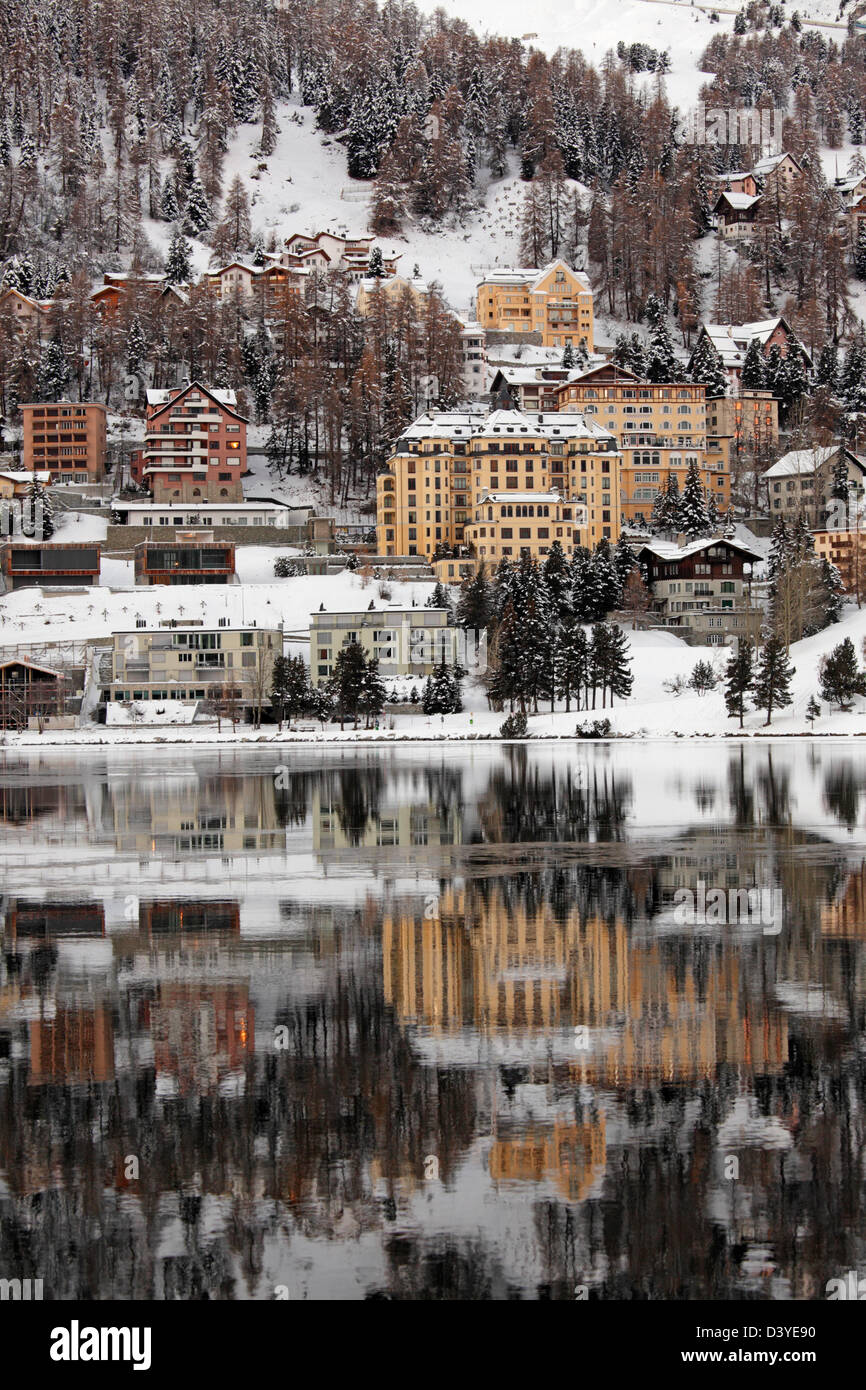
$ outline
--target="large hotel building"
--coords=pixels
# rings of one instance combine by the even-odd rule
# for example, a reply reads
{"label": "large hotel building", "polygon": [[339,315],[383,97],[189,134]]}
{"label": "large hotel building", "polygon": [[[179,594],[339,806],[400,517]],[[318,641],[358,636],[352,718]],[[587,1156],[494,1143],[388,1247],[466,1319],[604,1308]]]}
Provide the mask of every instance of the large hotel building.
{"label": "large hotel building", "polygon": [[489,414],[467,412],[427,413],[414,422],[398,440],[385,472],[377,479],[377,537],[379,554],[433,556],[438,546],[474,545],[477,557],[492,561],[516,557],[524,550],[542,558],[556,539],[569,555],[577,545],[591,546],[604,537],[615,540],[620,530],[620,455],[614,434],[580,414],[567,411],[529,415],[513,410],[496,410]]}

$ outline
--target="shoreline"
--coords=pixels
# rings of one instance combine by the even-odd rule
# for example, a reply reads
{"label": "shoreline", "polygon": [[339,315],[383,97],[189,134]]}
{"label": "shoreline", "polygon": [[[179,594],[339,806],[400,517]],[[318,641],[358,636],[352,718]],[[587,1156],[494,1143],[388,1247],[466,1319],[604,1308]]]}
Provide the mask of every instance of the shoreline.
{"label": "shoreline", "polygon": [[407,743],[458,745],[493,744],[513,746],[548,743],[603,744],[636,743],[640,744],[702,742],[750,742],[756,740],[830,740],[849,741],[866,737],[866,731],[788,732],[761,728],[748,731],[712,732],[623,733],[581,738],[572,733],[538,733],[519,738],[503,738],[498,733],[440,734],[401,732],[347,731],[315,735],[286,733],[271,735],[261,733],[192,737],[179,730],[176,736],[164,730],[149,737],[122,734],[113,737],[103,734],[88,736],[82,731],[72,731],[65,737],[59,732],[6,734],[0,737],[0,751],[33,748],[149,748],[181,745],[207,748],[280,746],[365,746],[371,744],[390,746]]}

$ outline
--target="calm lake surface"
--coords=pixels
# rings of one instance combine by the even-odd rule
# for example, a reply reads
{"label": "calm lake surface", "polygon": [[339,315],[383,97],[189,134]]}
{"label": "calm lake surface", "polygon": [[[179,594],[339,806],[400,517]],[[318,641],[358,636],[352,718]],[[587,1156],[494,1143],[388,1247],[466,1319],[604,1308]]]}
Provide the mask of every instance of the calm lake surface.
{"label": "calm lake surface", "polygon": [[0,1278],[41,1278],[50,1299],[824,1298],[827,1281],[866,1267],[866,742],[775,742],[378,748],[6,752],[0,764]]}

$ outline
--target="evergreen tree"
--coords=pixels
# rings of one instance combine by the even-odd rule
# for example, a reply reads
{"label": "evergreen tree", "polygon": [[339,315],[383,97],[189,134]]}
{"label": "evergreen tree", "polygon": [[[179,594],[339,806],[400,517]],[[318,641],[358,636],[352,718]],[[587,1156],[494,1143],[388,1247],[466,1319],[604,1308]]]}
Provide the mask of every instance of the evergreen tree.
{"label": "evergreen tree", "polygon": [[855,273],[858,279],[862,280],[866,279],[866,224],[862,219],[858,219],[858,230],[853,252],[853,264]]}
{"label": "evergreen tree", "polygon": [[542,573],[552,614],[557,622],[562,622],[571,613],[572,589],[572,578],[570,568],[560,542],[556,539],[551,546],[542,567]]}
{"label": "evergreen tree", "polygon": [[190,186],[183,221],[183,229],[188,235],[199,238],[203,236],[211,224],[213,215],[211,205],[200,178],[196,174]]}
{"label": "evergreen tree", "polygon": [[606,681],[612,707],[615,698],[626,699],[632,694],[633,678],[629,653],[629,643],[626,634],[618,624],[610,625],[607,647]]}
{"label": "evergreen tree", "polygon": [[362,681],[359,703],[360,711],[365,715],[365,727],[370,728],[373,721],[378,719],[382,712],[386,699],[386,690],[379,671],[379,658],[373,657],[367,662]]}
{"label": "evergreen tree", "polygon": [[821,716],[822,708],[813,695],[810,698],[806,708],[805,717],[808,722],[813,726],[816,719]]}
{"label": "evergreen tree", "polygon": [[679,512],[680,528],[691,541],[710,534],[710,519],[704,492],[697,463],[693,458],[688,467]]}
{"label": "evergreen tree", "polygon": [[478,632],[486,630],[491,623],[493,614],[491,588],[487,577],[486,564],[482,560],[475,574],[466,578],[462,584],[456,608],[456,622],[459,627]]}
{"label": "evergreen tree", "polygon": [[682,499],[677,474],[671,469],[664,486],[655,496],[650,522],[650,529],[657,534],[671,533],[676,534],[680,529]]}
{"label": "evergreen tree", "polygon": [[291,658],[280,655],[274,658],[271,681],[271,697],[274,709],[278,714],[280,728],[285,718],[291,720],[306,711],[310,702],[310,685],[307,668],[302,657]]}
{"label": "evergreen tree", "polygon": [[846,638],[821,660],[819,668],[819,694],[829,704],[835,704],[841,709],[850,709],[854,696],[866,696],[866,675],[859,667],[854,646],[850,638]]}
{"label": "evergreen tree", "polygon": [[179,227],[175,227],[167,254],[165,268],[165,279],[167,284],[188,284],[192,278],[192,271],[191,248],[185,239]]}
{"label": "evergreen tree", "polygon": [[838,385],[839,375],[838,351],[834,343],[827,343],[821,348],[816,373],[816,385],[825,386],[830,392],[834,392]]}
{"label": "evergreen tree", "polygon": [[613,559],[619,582],[620,590],[624,591],[626,583],[637,562],[631,546],[625,535],[621,534],[613,550]]}
{"label": "evergreen tree", "polygon": [[48,540],[54,534],[53,509],[47,491],[38,480],[36,471],[34,470],[27,485],[23,510],[22,527],[27,535],[37,540]]}
{"label": "evergreen tree", "polygon": [[756,707],[767,712],[765,727],[771,724],[773,710],[785,708],[792,703],[790,684],[795,671],[791,666],[783,642],[773,635],[766,640],[752,686],[753,697]]}
{"label": "evergreen tree", "polygon": [[385,271],[383,260],[382,251],[378,246],[374,246],[371,251],[367,269],[367,276],[370,278],[381,279],[385,277]]}
{"label": "evergreen tree", "polygon": [[37,372],[37,388],[39,399],[47,401],[58,401],[65,397],[71,376],[71,370],[65,349],[59,335],[55,334],[43,349]]}
{"label": "evergreen tree", "polygon": [[757,337],[753,337],[750,342],[743,363],[741,378],[742,387],[748,390],[761,390],[766,388],[767,382],[767,361],[761,343]]}
{"label": "evergreen tree", "polygon": [[730,658],[725,669],[725,700],[728,717],[739,719],[739,727],[743,727],[749,696],[753,683],[754,654],[752,644],[748,638],[741,638],[737,650]]}
{"label": "evergreen tree", "polygon": [[571,622],[563,627],[556,646],[555,663],[555,693],[558,698],[564,699],[566,712],[570,712],[572,697],[576,702],[576,708],[580,708],[580,694],[588,685],[588,671],[589,645],[585,630],[578,622]]}
{"label": "evergreen tree", "polygon": [[575,357],[573,347],[570,341],[565,344],[562,357],[562,368],[565,370],[573,370],[575,363]]}
{"label": "evergreen tree", "polygon": [[694,382],[705,385],[707,398],[725,396],[727,389],[727,377],[721,357],[709,337],[705,334],[700,340],[694,354],[691,365],[691,377]]}
{"label": "evergreen tree", "polygon": [[437,580],[433,590],[428,597],[425,606],[431,608],[446,609],[449,616],[449,622],[453,614],[453,606],[451,597],[448,590],[442,582]]}
{"label": "evergreen tree", "polygon": [[433,673],[426,681],[422,698],[422,708],[425,714],[441,714],[456,713],[462,711],[462,704],[459,680],[453,668],[449,667],[443,658],[442,662],[436,667]]}
{"label": "evergreen tree", "polygon": [[175,223],[180,215],[180,206],[178,198],[175,175],[170,172],[166,177],[163,185],[160,203],[160,216],[165,221]]}
{"label": "evergreen tree", "polygon": [[362,648],[357,641],[351,641],[338,652],[333,671],[328,682],[328,691],[332,698],[335,711],[343,730],[346,718],[352,718],[356,728],[367,667],[366,659]]}

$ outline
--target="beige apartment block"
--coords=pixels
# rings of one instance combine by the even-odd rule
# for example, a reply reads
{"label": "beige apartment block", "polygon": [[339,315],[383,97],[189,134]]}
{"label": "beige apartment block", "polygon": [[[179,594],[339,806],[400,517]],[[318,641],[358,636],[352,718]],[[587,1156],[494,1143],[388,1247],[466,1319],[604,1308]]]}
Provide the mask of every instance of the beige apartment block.
{"label": "beige apartment block", "polygon": [[730,437],[723,432],[708,432],[706,386],[680,383],[651,384],[639,379],[632,371],[607,362],[584,373],[580,380],[563,382],[558,389],[560,410],[578,411],[613,433],[622,452],[621,475],[622,523],[649,520],[656,494],[664,489],[669,475],[675,473],[681,490],[691,463],[696,462],[706,494],[713,496],[719,513],[726,510],[730,502]]}
{"label": "beige apartment block", "polygon": [[491,270],[479,283],[476,296],[477,322],[486,330],[541,334],[541,342],[546,346],[563,348],[569,343],[575,350],[583,343],[590,354],[594,349],[593,293],[586,276],[572,269],[563,260],[556,260],[542,269]]}
{"label": "beige apartment block", "polygon": [[515,410],[497,410],[486,415],[475,412],[429,412],[414,422],[397,441],[386,471],[377,478],[377,544],[380,555],[423,555],[431,559],[439,547],[453,549],[468,545],[467,525],[475,525],[477,508],[489,494],[557,492],[564,503],[573,506],[572,527],[583,507],[580,544],[592,545],[604,537],[615,542],[620,532],[620,456],[614,434],[580,414],[569,410],[528,415]]}
{"label": "beige apartment block", "polygon": [[352,642],[360,643],[367,659],[378,658],[380,674],[384,680],[404,674],[424,679],[444,660],[449,666],[456,663],[458,630],[448,625],[449,614],[446,609],[389,607],[353,612],[316,612],[310,618],[310,674],[314,684],[324,684],[334,672],[338,653]]}
{"label": "beige apartment block", "polygon": [[189,626],[128,631],[113,633],[112,678],[103,688],[107,699],[117,701],[162,700],[201,701],[215,694],[228,695],[245,705],[255,703],[261,686],[269,694],[274,659],[283,654],[283,632],[275,628],[229,628],[207,629]]}

